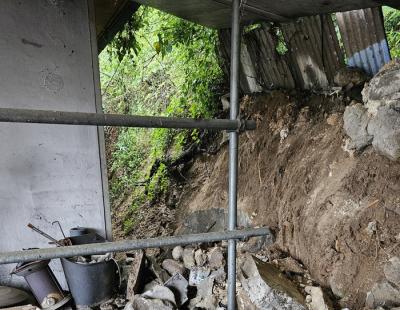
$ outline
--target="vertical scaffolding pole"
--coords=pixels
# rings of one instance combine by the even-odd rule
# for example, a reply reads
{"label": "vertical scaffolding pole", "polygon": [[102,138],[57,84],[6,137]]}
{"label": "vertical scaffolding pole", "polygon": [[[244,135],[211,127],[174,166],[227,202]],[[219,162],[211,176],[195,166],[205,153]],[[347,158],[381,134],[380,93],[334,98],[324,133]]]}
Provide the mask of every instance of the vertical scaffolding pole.
{"label": "vertical scaffolding pole", "polygon": [[[232,15],[231,46],[230,102],[230,119],[235,121],[238,117],[239,107],[239,72],[240,50],[240,0],[233,0]],[[228,213],[228,230],[231,231],[236,229],[237,223],[237,190],[238,168],[238,131],[233,131],[229,133],[229,182]],[[228,309],[232,310],[236,309],[236,240],[228,240]]]}

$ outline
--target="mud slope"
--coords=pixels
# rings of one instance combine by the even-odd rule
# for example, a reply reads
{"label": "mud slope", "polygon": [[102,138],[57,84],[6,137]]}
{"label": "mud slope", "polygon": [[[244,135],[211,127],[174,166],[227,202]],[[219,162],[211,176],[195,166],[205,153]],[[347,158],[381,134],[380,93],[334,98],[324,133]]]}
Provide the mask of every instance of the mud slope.
{"label": "mud slope", "polygon": [[[399,238],[400,208],[400,163],[394,163],[368,149],[361,154],[352,156],[343,149],[345,137],[342,128],[342,112],[344,108],[339,99],[331,99],[320,96],[313,96],[308,98],[292,99],[283,93],[275,92],[246,102],[243,108],[244,112],[258,120],[258,130],[240,135],[240,147],[239,208],[249,215],[253,225],[268,225],[275,231],[278,248],[303,262],[311,272],[314,279],[330,289],[341,298],[340,304],[356,309],[362,308],[367,291],[383,277],[382,265],[391,257],[400,254]],[[227,204],[227,146],[215,156],[204,156],[196,160],[189,173],[178,207],[178,213],[182,221],[192,211],[210,208],[225,208]]]}

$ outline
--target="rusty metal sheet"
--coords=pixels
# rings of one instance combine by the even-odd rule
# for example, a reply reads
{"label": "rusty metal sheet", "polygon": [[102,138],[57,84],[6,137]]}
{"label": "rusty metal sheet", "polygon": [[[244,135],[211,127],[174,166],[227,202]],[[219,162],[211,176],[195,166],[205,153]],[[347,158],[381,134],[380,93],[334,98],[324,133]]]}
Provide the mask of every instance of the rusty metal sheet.
{"label": "rusty metal sheet", "polygon": [[337,13],[336,16],[347,57],[347,64],[350,66],[361,68],[370,75],[376,74],[383,65],[390,61],[390,53],[385,34],[381,7],[377,8],[358,10],[341,13]]}
{"label": "rusty metal sheet", "polygon": [[[262,88],[258,81],[256,69],[253,60],[250,56],[247,46],[242,42],[241,50],[240,69],[240,86],[241,92],[246,94],[251,93],[261,92]],[[224,73],[227,79],[229,79],[230,65],[230,29],[224,29],[218,31],[219,39],[218,53],[221,60],[221,66]]]}
{"label": "rusty metal sheet", "polygon": [[332,84],[334,75],[340,67],[344,66],[344,58],[337,37],[331,15],[321,15],[302,18],[292,23],[283,24],[281,27],[289,52],[290,61],[295,80],[298,87],[305,89],[323,88]]}
{"label": "rusty metal sheet", "polygon": [[277,43],[276,37],[272,34],[271,29],[269,24],[264,24],[259,28],[247,33],[244,37],[244,41],[254,65],[257,78],[262,87],[266,89],[283,88],[290,89],[295,87],[295,83],[290,69],[285,57],[279,54],[276,49]]}

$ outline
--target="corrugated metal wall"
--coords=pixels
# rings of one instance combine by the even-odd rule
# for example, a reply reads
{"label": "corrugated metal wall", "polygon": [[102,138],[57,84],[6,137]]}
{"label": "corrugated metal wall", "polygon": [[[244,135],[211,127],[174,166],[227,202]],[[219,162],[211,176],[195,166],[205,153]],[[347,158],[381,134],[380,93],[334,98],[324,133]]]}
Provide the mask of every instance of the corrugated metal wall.
{"label": "corrugated metal wall", "polygon": [[269,24],[264,24],[259,28],[254,30],[245,35],[243,40],[248,49],[251,60],[254,63],[255,69],[259,83],[262,87],[267,89],[282,88],[294,88],[295,84],[293,76],[285,57],[279,54],[275,48],[271,48],[277,45],[277,39],[273,34],[273,32]]}
{"label": "corrugated metal wall", "polygon": [[[384,30],[381,8],[373,8],[342,13],[322,15],[302,18],[294,22],[282,24],[278,26],[268,23],[264,23],[258,28],[244,34],[242,43],[241,68],[242,73],[241,82],[241,88],[244,93],[256,92],[265,89],[283,88],[288,89],[320,89],[333,85],[334,76],[340,68],[346,66],[344,54],[347,54],[347,65],[360,68],[372,75],[378,72],[381,67],[390,60],[390,54]],[[220,54],[224,60],[224,73],[229,74],[230,36],[229,30],[220,30]],[[285,45],[288,51],[283,55],[277,51],[278,43]],[[335,25],[336,18],[342,41],[342,48],[340,43]]]}
{"label": "corrugated metal wall", "polygon": [[369,9],[358,10],[341,13],[337,13],[336,17],[346,52],[348,65],[361,68],[371,75],[376,74],[382,66],[390,60],[390,54],[384,28],[382,12],[381,8],[373,8]]}
{"label": "corrugated metal wall", "polygon": [[298,86],[303,89],[322,88],[326,87],[333,82],[333,78],[338,69],[344,66],[344,59],[342,51],[341,51],[332,19],[330,15],[322,15],[310,17],[302,18],[293,23],[283,24],[281,27],[289,52],[291,63],[295,69],[295,78]]}

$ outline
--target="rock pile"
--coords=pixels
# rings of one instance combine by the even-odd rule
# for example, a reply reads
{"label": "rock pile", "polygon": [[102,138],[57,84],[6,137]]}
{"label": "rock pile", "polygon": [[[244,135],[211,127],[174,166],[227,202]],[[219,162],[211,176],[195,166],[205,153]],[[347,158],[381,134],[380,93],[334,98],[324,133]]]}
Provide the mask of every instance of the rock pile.
{"label": "rock pile", "polygon": [[347,107],[344,114],[344,129],[351,140],[347,148],[359,151],[372,144],[375,150],[392,160],[396,160],[400,159],[400,59],[396,59],[391,62],[382,68],[380,72],[365,86],[362,93],[363,97],[363,104],[359,103],[355,103]]}
{"label": "rock pile", "polygon": [[[148,256],[142,251],[131,253],[121,264],[122,284],[119,297],[104,303],[100,306],[99,310],[142,310],[157,309],[161,310],[180,309],[227,309],[227,286],[226,241],[209,247],[179,246],[156,257]],[[264,237],[252,238],[245,243],[238,243],[236,300],[239,309],[260,309],[305,310],[333,309],[319,286],[314,286],[310,277],[302,265],[292,258],[288,257],[268,262],[268,253],[265,246]]]}

